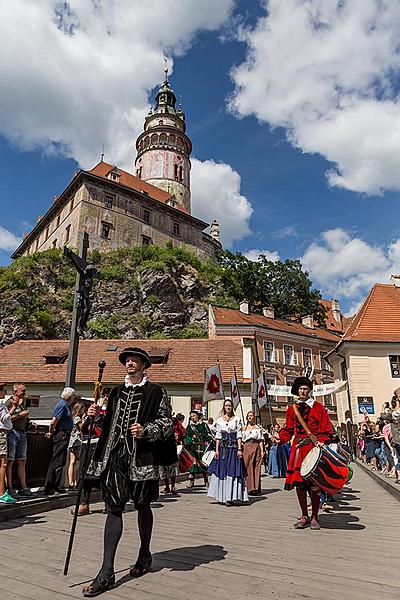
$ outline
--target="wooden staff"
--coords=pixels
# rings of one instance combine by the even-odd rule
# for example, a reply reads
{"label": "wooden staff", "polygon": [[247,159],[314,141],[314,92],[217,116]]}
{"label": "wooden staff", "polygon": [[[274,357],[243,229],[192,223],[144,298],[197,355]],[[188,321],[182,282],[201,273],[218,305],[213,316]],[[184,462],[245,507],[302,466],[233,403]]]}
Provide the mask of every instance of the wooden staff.
{"label": "wooden staff", "polygon": [[[89,464],[90,447],[92,435],[94,428],[94,417],[89,417],[90,419],[87,442],[84,453],[83,460],[83,467],[79,481],[75,506],[69,541],[64,567],[63,575],[67,575],[69,567],[75,533],[77,522],[80,503],[84,482]],[[98,363],[98,376],[97,380],[94,384],[93,403],[96,405],[101,395],[102,387],[102,380],[104,369],[107,363],[103,360]]]}
{"label": "wooden staff", "polygon": [[239,388],[237,379],[237,375],[235,365],[234,368],[235,382],[236,384],[237,392],[239,399],[239,403],[240,405],[243,422],[243,426],[245,426],[246,425],[245,420],[242,402]]}
{"label": "wooden staff", "polygon": [[272,413],[270,396],[269,395],[266,381],[265,374],[265,369],[264,367],[263,373],[263,377],[264,385],[266,393],[268,410],[269,412],[270,422],[271,428],[273,425],[273,420]]}

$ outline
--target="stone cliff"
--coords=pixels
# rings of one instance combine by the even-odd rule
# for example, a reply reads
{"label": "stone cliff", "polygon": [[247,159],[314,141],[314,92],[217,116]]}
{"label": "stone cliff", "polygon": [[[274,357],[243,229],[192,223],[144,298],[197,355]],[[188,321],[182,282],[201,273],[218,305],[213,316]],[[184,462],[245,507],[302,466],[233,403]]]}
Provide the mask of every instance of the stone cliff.
{"label": "stone cliff", "polygon": [[[207,263],[202,263],[194,254],[183,248],[145,246],[140,248],[122,249],[104,255],[94,251],[89,257],[99,274],[93,285],[91,314],[85,334],[85,338],[207,337],[207,310],[209,301],[234,305],[233,299],[225,298],[221,292],[220,267]],[[75,275],[74,271],[58,249],[40,253],[18,259],[8,266],[0,269],[0,345],[6,345],[20,339],[65,339],[69,337]]]}

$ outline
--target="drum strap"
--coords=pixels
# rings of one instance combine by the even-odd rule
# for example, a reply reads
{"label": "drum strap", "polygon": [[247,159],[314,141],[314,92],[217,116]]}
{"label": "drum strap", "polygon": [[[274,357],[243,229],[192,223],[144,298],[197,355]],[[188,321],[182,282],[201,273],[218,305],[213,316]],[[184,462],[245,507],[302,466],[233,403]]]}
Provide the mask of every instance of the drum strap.
{"label": "drum strap", "polygon": [[309,437],[313,444],[316,445],[318,441],[317,437],[311,432],[308,426],[302,416],[296,404],[293,404],[293,409],[295,413],[296,417],[306,433]]}

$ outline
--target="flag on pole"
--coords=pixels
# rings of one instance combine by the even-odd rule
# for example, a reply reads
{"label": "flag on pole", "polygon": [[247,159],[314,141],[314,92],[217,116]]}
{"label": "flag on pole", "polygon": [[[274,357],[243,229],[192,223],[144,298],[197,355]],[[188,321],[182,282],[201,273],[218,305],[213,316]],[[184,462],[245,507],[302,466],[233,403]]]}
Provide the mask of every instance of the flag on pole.
{"label": "flag on pole", "polygon": [[204,403],[210,400],[223,399],[224,396],[221,373],[219,364],[205,369],[205,378],[203,396],[203,401]]}
{"label": "flag on pole", "polygon": [[237,379],[236,372],[234,372],[234,374],[231,379],[230,382],[230,393],[233,404],[234,411],[235,410],[236,410],[240,402],[240,396]]}
{"label": "flag on pole", "polygon": [[263,371],[259,376],[256,381],[257,383],[257,400],[259,409],[260,409],[267,404],[268,400],[268,392],[266,388],[264,375]]}

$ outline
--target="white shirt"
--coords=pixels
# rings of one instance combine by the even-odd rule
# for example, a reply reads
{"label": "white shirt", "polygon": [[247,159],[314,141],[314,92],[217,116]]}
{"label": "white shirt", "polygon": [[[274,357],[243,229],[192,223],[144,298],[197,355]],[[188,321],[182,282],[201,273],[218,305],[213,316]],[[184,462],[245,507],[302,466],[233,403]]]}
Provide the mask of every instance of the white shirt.
{"label": "white shirt", "polygon": [[249,440],[263,441],[262,429],[259,427],[256,428],[250,429],[244,429],[242,433],[243,441],[245,442]]}
{"label": "white shirt", "polygon": [[216,430],[216,439],[222,439],[222,432],[233,433],[231,432],[236,432],[237,439],[242,439],[242,423],[240,417],[235,416],[228,421],[225,421],[223,417],[218,418],[215,424]]}
{"label": "white shirt", "polygon": [[3,401],[0,401],[0,429],[3,429],[10,430],[13,428],[12,421],[11,417],[7,408],[4,404]]}

